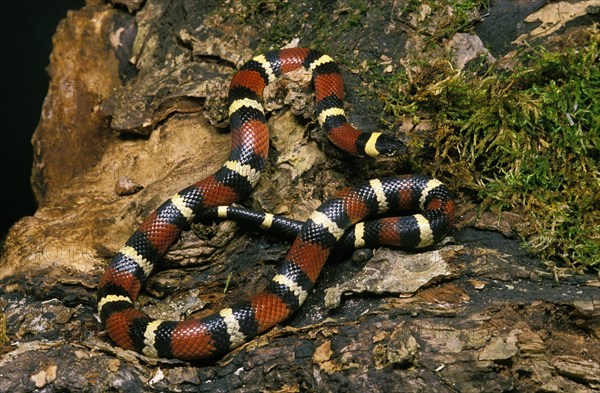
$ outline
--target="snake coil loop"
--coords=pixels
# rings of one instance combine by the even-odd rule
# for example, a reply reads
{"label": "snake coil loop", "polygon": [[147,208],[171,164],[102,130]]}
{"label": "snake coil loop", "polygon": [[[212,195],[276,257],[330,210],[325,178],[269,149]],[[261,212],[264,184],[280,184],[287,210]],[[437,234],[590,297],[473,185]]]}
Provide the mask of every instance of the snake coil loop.
{"label": "snake coil loop", "polygon": [[[345,240],[356,247],[363,247],[367,244],[394,244],[409,247],[426,247],[440,240],[453,224],[454,204],[446,187],[438,181],[426,176],[408,175],[377,179],[346,189],[317,208],[305,223],[290,224],[269,214],[246,213],[246,218],[264,227],[279,226],[284,229],[295,225],[295,239],[277,273],[264,291],[237,305],[201,319],[180,321],[154,320],[135,308],[134,301],[158,261],[186,228],[200,216],[207,217],[234,218],[245,213],[228,206],[246,199],[258,181],[267,157],[269,138],[265,115],[261,102],[264,88],[283,74],[302,67],[312,72],[318,121],[333,143],[345,152],[376,157],[402,154],[406,149],[401,142],[384,134],[361,132],[348,123],[343,109],[344,89],[341,73],[332,58],[304,47],[268,52],[249,61],[234,75],[230,85],[228,103],[233,146],[228,159],[217,172],[178,192],[149,215],[116,255],[105,271],[98,288],[98,312],[110,338],[118,345],[154,357],[172,357],[191,360],[217,357],[286,319],[303,304],[316,281],[330,253],[347,230],[356,224]],[[359,223],[369,217],[403,210],[422,211],[413,215]]]}

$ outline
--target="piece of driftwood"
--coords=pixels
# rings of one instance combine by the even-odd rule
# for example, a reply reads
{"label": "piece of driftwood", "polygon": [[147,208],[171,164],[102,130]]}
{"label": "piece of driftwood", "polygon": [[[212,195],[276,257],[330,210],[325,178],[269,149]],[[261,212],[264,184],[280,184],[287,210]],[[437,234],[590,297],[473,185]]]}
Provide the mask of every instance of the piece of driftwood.
{"label": "piece of driftwood", "polygon": [[[255,339],[214,364],[192,364],[176,360],[152,359],[115,347],[102,331],[96,315],[95,288],[107,263],[145,216],[173,193],[216,170],[225,159],[231,142],[225,125],[227,81],[238,66],[251,57],[262,30],[222,17],[222,12],[237,12],[238,2],[118,1],[89,1],[85,9],[70,12],[57,29],[49,72],[52,80],[33,141],[35,152],[32,184],[40,207],[32,217],[24,217],[9,231],[0,262],[0,392],[59,391],[279,391],[493,392],[504,391],[600,391],[600,281],[594,276],[563,274],[558,277],[520,247],[512,228],[522,224],[518,214],[480,214],[472,201],[459,201],[459,222],[452,236],[433,249],[417,253],[386,249],[335,255],[303,308],[286,323]],[[311,119],[313,100],[306,74],[296,73],[269,88],[266,95],[272,146],[268,167],[247,205],[301,220],[340,187],[404,169],[396,163],[347,158],[330,146]],[[150,279],[139,302],[154,318],[199,317],[261,289],[290,245],[257,231],[227,222],[210,227],[198,226],[186,233],[167,255],[160,272]],[[397,66],[402,62],[404,48],[416,48],[405,25],[394,22],[396,1],[388,3],[390,20],[364,20],[365,36],[355,43],[356,68],[366,52]],[[476,35],[462,33],[449,41],[450,49],[474,59],[474,51],[485,51]],[[360,88],[359,79],[343,67],[351,99],[362,100],[351,91]],[[350,118],[364,124],[378,116],[358,109]],[[375,45],[377,34],[385,35],[384,44]],[[425,9],[412,14],[416,23]],[[341,1],[335,9],[348,12]]]}

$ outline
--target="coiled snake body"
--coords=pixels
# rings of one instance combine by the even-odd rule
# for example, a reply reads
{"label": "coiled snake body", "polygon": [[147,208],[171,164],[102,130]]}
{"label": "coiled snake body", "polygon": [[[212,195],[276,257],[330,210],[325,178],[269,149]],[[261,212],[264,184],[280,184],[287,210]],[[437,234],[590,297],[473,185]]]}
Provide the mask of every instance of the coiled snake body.
{"label": "coiled snake body", "polygon": [[[268,129],[261,101],[264,87],[284,73],[303,67],[312,72],[318,121],[334,144],[349,153],[373,156],[394,156],[404,152],[404,145],[395,139],[380,133],[363,133],[348,123],[343,109],[344,87],[339,69],[330,57],[308,49],[296,48],[269,52],[254,58],[243,66],[232,78],[228,98],[232,145],[228,159],[217,172],[178,192],[149,215],[116,255],[105,271],[98,288],[98,312],[109,336],[117,345],[154,357],[172,357],[189,360],[218,357],[286,319],[302,305],[316,281],[329,255],[347,229],[368,217],[403,210],[422,211],[414,215],[384,219],[358,224],[350,234],[348,242],[356,247],[372,244],[390,244],[411,247],[426,247],[440,240],[452,225],[455,207],[446,186],[427,176],[407,175],[372,180],[342,191],[316,209],[305,223],[281,220],[269,214],[247,212],[226,206],[245,200],[257,183],[268,153]],[[181,321],[153,320],[133,306],[136,297],[157,262],[177,239],[181,231],[201,217],[235,218],[236,214],[265,228],[280,226],[294,233],[299,232],[278,271],[264,291],[239,304],[204,318]]]}

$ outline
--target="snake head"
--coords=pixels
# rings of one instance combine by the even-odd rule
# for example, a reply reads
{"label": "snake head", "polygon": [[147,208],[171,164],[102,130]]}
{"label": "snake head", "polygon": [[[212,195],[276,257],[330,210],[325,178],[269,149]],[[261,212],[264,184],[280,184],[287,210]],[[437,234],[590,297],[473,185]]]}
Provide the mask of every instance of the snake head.
{"label": "snake head", "polygon": [[396,138],[380,133],[373,133],[370,140],[367,144],[365,151],[370,157],[396,157],[405,155],[407,152],[407,148],[405,144]]}

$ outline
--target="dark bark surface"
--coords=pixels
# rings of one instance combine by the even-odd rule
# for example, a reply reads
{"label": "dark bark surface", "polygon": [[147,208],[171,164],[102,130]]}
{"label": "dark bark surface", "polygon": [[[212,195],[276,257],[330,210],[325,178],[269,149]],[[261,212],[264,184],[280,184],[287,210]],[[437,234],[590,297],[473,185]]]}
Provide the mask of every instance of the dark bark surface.
{"label": "dark bark surface", "polygon": [[[96,313],[96,287],[105,266],[145,216],[176,191],[213,172],[224,161],[230,145],[226,124],[226,87],[232,72],[266,44],[262,37],[273,34],[272,26],[258,26],[252,12],[277,16],[277,4],[265,1],[256,9],[238,2],[148,1],[90,1],[84,9],[70,13],[57,29],[49,70],[52,80],[33,142],[35,149],[33,184],[40,207],[34,216],[22,219],[10,231],[0,261],[0,392],[106,391],[190,391],[223,392],[370,391],[401,392],[600,391],[600,281],[597,276],[570,273],[567,269],[551,270],[520,247],[513,228],[523,224],[518,215],[482,213],[466,197],[459,199],[459,221],[451,236],[434,249],[418,252],[384,249],[333,256],[303,308],[288,321],[212,364],[192,364],[176,360],[152,359],[115,347],[101,330]],[[312,120],[312,96],[305,74],[296,73],[266,92],[272,143],[269,166],[247,205],[302,220],[335,190],[363,179],[411,170],[406,163],[349,158],[334,150]],[[163,318],[200,317],[261,289],[290,244],[228,222],[187,231],[167,255],[161,270],[150,279],[139,302],[151,316]],[[351,121],[366,130],[376,129],[382,105],[361,70],[375,62],[380,72],[398,72],[408,51],[419,49],[418,21],[432,11],[393,1],[377,7],[367,3],[365,13],[353,2],[337,1],[320,8],[340,28],[350,29],[339,42],[340,62],[348,90]],[[466,64],[471,56],[493,56],[477,45],[476,34],[450,35],[447,43]],[[307,21],[299,46],[311,46],[310,36],[325,28],[309,4],[305,9]],[[517,25],[540,4],[524,4],[511,22]],[[504,39],[513,41],[534,28],[526,23]],[[511,49],[502,39],[492,54],[498,59]],[[491,30],[483,21],[477,28],[483,38]],[[444,24],[426,27],[426,34],[435,34]],[[347,28],[348,17],[357,15],[359,21]]]}

